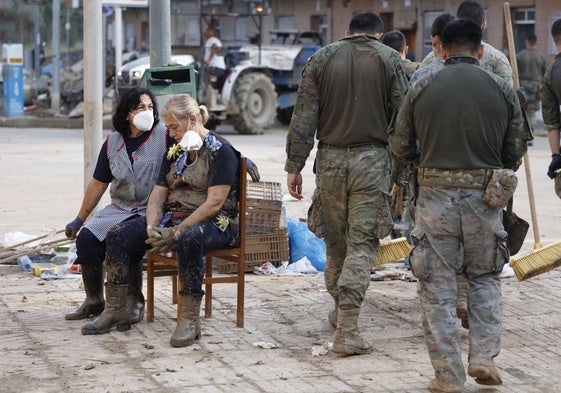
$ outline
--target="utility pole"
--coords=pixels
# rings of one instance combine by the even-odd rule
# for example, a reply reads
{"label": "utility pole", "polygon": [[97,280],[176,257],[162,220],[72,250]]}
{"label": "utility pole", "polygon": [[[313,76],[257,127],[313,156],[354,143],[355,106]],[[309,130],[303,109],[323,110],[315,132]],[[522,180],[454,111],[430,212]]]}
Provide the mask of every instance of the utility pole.
{"label": "utility pole", "polygon": [[52,65],[52,77],[50,93],[51,97],[51,108],[54,113],[58,114],[60,110],[60,74],[59,70],[60,52],[60,16],[61,0],[53,0],[52,35],[53,60]]}
{"label": "utility pole", "polygon": [[84,48],[84,67],[83,71],[84,89],[84,189],[92,177],[99,151],[101,147],[103,123],[102,118],[102,103],[103,95],[102,86],[104,85],[102,75],[102,59],[103,59],[101,34],[102,30],[102,9],[101,0],[88,0],[83,2],[84,8],[84,17],[87,17],[83,24]]}
{"label": "utility pole", "polygon": [[150,58],[150,67],[160,67],[169,65],[171,61],[171,19],[170,15],[171,9],[170,4],[170,0],[150,0],[149,9]]}
{"label": "utility pole", "polygon": [[40,62],[41,54],[41,47],[40,24],[40,4],[35,5],[34,22],[34,31],[35,47],[34,66],[36,77],[39,79],[41,76]]}

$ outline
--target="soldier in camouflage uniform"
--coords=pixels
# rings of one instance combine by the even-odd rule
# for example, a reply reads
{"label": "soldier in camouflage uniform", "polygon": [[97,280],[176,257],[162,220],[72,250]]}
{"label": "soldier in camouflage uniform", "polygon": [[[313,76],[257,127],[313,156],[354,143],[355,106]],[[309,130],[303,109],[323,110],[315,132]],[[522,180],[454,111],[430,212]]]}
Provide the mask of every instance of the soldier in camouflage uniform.
{"label": "soldier in camouflage uniform", "polygon": [[419,69],[424,68],[436,61],[442,62],[441,51],[442,53],[440,38],[440,36],[446,24],[450,22],[455,19],[455,16],[449,13],[443,13],[436,17],[431,26],[431,44],[432,50],[423,60],[419,65]]}
{"label": "soldier in camouflage uniform", "polygon": [[[483,56],[479,63],[481,67],[499,76],[513,84],[512,69],[506,56],[487,42],[482,42],[483,48]],[[486,22],[484,18],[484,10],[480,4],[476,1],[468,0],[461,3],[457,11],[457,18],[468,18],[473,20],[481,26],[483,32],[486,27]],[[437,67],[442,65],[442,63],[433,64],[437,58],[434,51],[427,55],[420,65],[416,73],[421,72],[422,69],[429,65]],[[414,74],[410,81],[413,82],[420,76]],[[440,29],[444,29],[443,24]]]}
{"label": "soldier in camouflage uniform", "polygon": [[[509,83],[513,85],[512,69],[506,56],[501,52],[488,43],[482,42],[483,50],[483,56],[479,63],[482,68],[490,72],[503,78]],[[467,18],[472,20],[478,24],[483,32],[486,27],[486,22],[484,18],[484,9],[477,1],[471,0],[466,0],[461,3],[458,8],[456,13],[458,18]],[[457,276],[458,290],[457,303],[457,313],[464,328],[469,328],[469,324],[467,316],[467,298],[468,282],[461,276]],[[443,67],[443,62],[429,62],[428,67],[424,67],[423,64],[428,59],[425,59],[419,68],[411,78],[411,84],[415,83],[419,78],[437,73],[439,69]],[[442,30],[445,27],[441,26]]]}
{"label": "soldier in camouflage uniform", "polygon": [[414,62],[406,58],[409,48],[407,44],[406,37],[401,31],[397,30],[391,30],[393,31],[386,32],[381,39],[382,43],[392,48],[400,53],[402,60],[402,66],[408,78],[412,77],[411,76],[419,66],[419,62]]}
{"label": "soldier in camouflage uniform", "polygon": [[535,34],[530,34],[525,41],[526,48],[517,54],[516,58],[519,72],[520,84],[524,91],[527,103],[526,108],[526,113],[533,128],[536,126],[536,113],[540,108],[540,87],[543,82],[543,78],[547,67],[547,63],[544,57],[536,48],[536,44],[537,38]]}
{"label": "soldier in camouflage uniform", "polygon": [[[462,392],[466,377],[461,358],[461,343],[456,320],[456,276],[460,271],[469,281],[469,373],[479,384],[496,385],[503,383],[492,360],[500,352],[501,302],[500,273],[509,256],[501,216],[501,208],[488,205],[482,201],[484,189],[494,169],[505,168],[517,169],[527,148],[526,135],[519,101],[511,83],[480,68],[477,58],[482,55],[481,30],[472,20],[462,19],[448,25],[441,35],[445,65],[440,72],[422,79],[410,88],[399,111],[394,130],[389,139],[391,153],[404,163],[417,162],[419,191],[416,210],[416,225],[412,233],[413,246],[410,256],[411,269],[419,281],[418,287],[426,345],[436,375],[428,387],[433,392]],[[462,94],[449,94],[452,88]]]}
{"label": "soldier in camouflage uniform", "polygon": [[553,179],[556,175],[556,171],[561,168],[560,142],[561,122],[561,114],[560,110],[561,100],[561,19],[557,19],[553,24],[551,29],[551,33],[557,48],[558,53],[553,62],[547,69],[544,78],[544,83],[542,89],[542,111],[544,124],[548,134],[549,143],[552,154],[552,159],[547,172],[548,176]]}
{"label": "soldier in camouflage uniform", "polygon": [[316,187],[308,216],[308,226],[316,235],[325,238],[327,253],[325,272],[326,288],[334,299],[335,309],[329,315],[329,323],[336,328],[332,351],[341,354],[363,354],[372,352],[372,345],[359,335],[357,324],[361,305],[370,282],[370,272],[379,248],[379,240],[389,234],[393,224],[388,204],[382,194],[390,189],[390,168],[387,147],[387,129],[393,114],[398,107],[407,87],[406,77],[401,67],[401,59],[399,53],[381,43],[379,39],[383,30],[382,20],[376,15],[368,12],[357,14],[351,19],[346,37],[319,50],[309,60],[303,74],[286,143],[287,160],[285,166],[288,190],[293,197],[302,199],[302,170],[314,144],[314,136],[319,140],[315,163]]}

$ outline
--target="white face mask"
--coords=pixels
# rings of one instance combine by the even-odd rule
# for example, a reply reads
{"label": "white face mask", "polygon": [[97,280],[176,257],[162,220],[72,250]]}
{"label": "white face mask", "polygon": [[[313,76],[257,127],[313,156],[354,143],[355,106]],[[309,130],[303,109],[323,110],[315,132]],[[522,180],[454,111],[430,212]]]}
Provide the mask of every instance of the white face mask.
{"label": "white face mask", "polygon": [[178,143],[182,150],[187,151],[194,151],[198,150],[202,147],[203,143],[201,138],[198,133],[192,130],[188,130],[181,139]]}
{"label": "white face mask", "polygon": [[134,115],[133,120],[133,125],[141,131],[147,131],[151,130],[154,122],[154,116],[153,111],[149,110],[144,110]]}

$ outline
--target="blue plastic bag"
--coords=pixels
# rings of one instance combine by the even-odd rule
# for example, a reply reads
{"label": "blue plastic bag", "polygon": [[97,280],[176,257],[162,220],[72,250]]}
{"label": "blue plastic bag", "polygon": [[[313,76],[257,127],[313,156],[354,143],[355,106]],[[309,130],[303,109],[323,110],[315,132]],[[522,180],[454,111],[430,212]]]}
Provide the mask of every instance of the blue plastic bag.
{"label": "blue plastic bag", "polygon": [[319,271],[324,271],[326,260],[326,250],[325,241],[321,238],[316,237],[308,228],[306,222],[288,221],[287,223],[290,251],[290,257],[291,263],[302,259],[304,256],[307,257],[314,267]]}

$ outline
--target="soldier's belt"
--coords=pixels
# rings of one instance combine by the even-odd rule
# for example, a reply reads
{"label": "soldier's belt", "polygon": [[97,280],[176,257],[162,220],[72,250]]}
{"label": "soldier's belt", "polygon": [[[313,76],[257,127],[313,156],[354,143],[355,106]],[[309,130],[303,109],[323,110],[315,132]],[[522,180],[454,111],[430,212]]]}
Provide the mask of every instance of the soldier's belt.
{"label": "soldier's belt", "polygon": [[318,149],[340,149],[350,151],[350,150],[370,148],[385,148],[388,146],[384,143],[380,142],[374,142],[349,146],[337,146],[328,144],[321,141],[319,141],[318,145]]}
{"label": "soldier's belt", "polygon": [[493,169],[478,169],[456,170],[425,168],[418,168],[418,182],[419,186],[459,187],[461,188],[480,189],[485,189],[488,182],[493,172]]}

